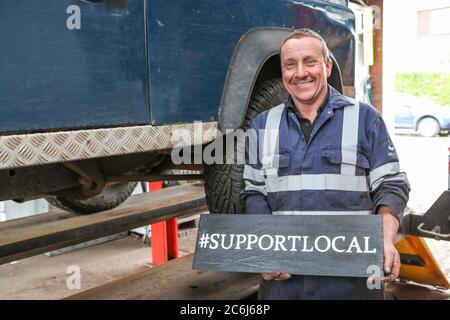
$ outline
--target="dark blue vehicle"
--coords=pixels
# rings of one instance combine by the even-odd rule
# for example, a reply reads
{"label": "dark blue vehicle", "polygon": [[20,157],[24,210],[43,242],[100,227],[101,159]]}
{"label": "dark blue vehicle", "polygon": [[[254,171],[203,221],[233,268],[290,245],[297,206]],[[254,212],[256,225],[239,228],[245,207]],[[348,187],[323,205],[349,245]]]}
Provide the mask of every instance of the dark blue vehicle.
{"label": "dark blue vehicle", "polygon": [[396,129],[406,129],[413,130],[425,137],[431,137],[436,136],[439,134],[446,134],[450,129],[450,107],[436,105],[429,100],[412,96],[407,94],[399,94],[396,102],[395,125]]}
{"label": "dark blue vehicle", "polygon": [[[207,200],[212,212],[242,212],[237,196],[242,186],[242,165],[175,165],[169,155],[175,144],[171,139],[174,130],[186,130],[194,139],[188,145],[199,144],[205,146],[215,139],[214,129],[244,129],[256,114],[277,104],[284,92],[280,81],[279,48],[281,39],[294,28],[311,28],[323,36],[331,50],[334,67],[329,81],[336,89],[349,95],[354,91],[354,17],[345,0],[306,0],[302,1],[270,0],[215,1],[195,0],[69,0],[24,1],[2,0],[0,4],[0,134],[0,200],[13,199],[22,201],[44,196],[59,207],[80,213],[90,213],[111,208],[123,202],[132,191],[137,180],[163,174],[174,169],[193,169],[205,172]],[[196,121],[203,121],[202,131],[195,130]]]}

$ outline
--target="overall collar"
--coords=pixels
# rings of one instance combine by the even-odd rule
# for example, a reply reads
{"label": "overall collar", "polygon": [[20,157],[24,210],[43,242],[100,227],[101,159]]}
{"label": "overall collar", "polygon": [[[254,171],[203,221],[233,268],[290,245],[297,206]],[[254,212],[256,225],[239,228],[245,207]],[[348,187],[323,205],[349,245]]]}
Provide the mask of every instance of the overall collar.
{"label": "overall collar", "polygon": [[[295,106],[293,100],[291,96],[289,95],[285,104],[286,104],[287,108],[291,111],[299,117],[297,118],[303,118],[298,111]],[[327,90],[327,94],[324,100],[320,106],[319,107],[317,112],[317,116],[319,116],[322,112],[325,107],[328,103],[330,94],[330,90]]]}

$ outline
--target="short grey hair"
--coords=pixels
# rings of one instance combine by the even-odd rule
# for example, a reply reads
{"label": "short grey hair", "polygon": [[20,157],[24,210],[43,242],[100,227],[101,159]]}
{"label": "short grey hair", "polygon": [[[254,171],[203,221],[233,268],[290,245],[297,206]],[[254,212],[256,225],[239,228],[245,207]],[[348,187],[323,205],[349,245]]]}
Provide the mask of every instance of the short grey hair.
{"label": "short grey hair", "polygon": [[293,39],[299,39],[303,38],[308,37],[314,38],[319,40],[321,44],[324,60],[324,62],[328,62],[330,58],[330,55],[329,50],[323,38],[316,32],[310,29],[304,28],[300,29],[298,29],[294,30],[290,33],[284,38],[283,39],[280,46],[280,53],[282,47],[288,40]]}

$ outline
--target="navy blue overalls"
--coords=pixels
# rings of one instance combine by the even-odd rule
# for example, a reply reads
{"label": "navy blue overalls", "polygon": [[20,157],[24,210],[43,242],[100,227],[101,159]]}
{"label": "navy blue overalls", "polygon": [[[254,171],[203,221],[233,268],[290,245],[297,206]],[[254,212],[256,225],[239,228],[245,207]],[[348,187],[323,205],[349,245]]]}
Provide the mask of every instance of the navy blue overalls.
{"label": "navy blue overalls", "polygon": [[[349,214],[366,215],[375,214],[377,206],[388,205],[401,218],[407,201],[410,187],[405,173],[400,172],[398,157],[380,113],[372,106],[346,98],[329,85],[329,99],[315,122],[309,142],[305,141],[297,116],[287,105],[290,100],[257,116],[250,125],[256,144],[246,143],[246,164],[244,170],[245,189],[242,193],[246,206],[246,213],[253,214],[294,215],[323,214]],[[383,290],[368,290],[365,278],[326,277],[310,276],[294,276],[289,281],[267,281],[262,283],[260,291],[260,299],[379,299],[383,297]]]}

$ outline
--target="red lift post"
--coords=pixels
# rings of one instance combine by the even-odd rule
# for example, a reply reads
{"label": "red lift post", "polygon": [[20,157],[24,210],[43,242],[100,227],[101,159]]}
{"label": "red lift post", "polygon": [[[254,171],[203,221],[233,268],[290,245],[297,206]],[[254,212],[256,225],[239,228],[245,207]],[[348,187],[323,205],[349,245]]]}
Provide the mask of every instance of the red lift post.
{"label": "red lift post", "polygon": [[[167,220],[152,224],[151,227],[151,234],[152,260],[152,265],[158,265],[163,264],[170,260],[174,259],[178,257],[178,227],[177,218],[173,218]],[[156,182],[148,182],[148,188],[149,192],[162,189],[164,185],[162,181],[158,181]]]}

